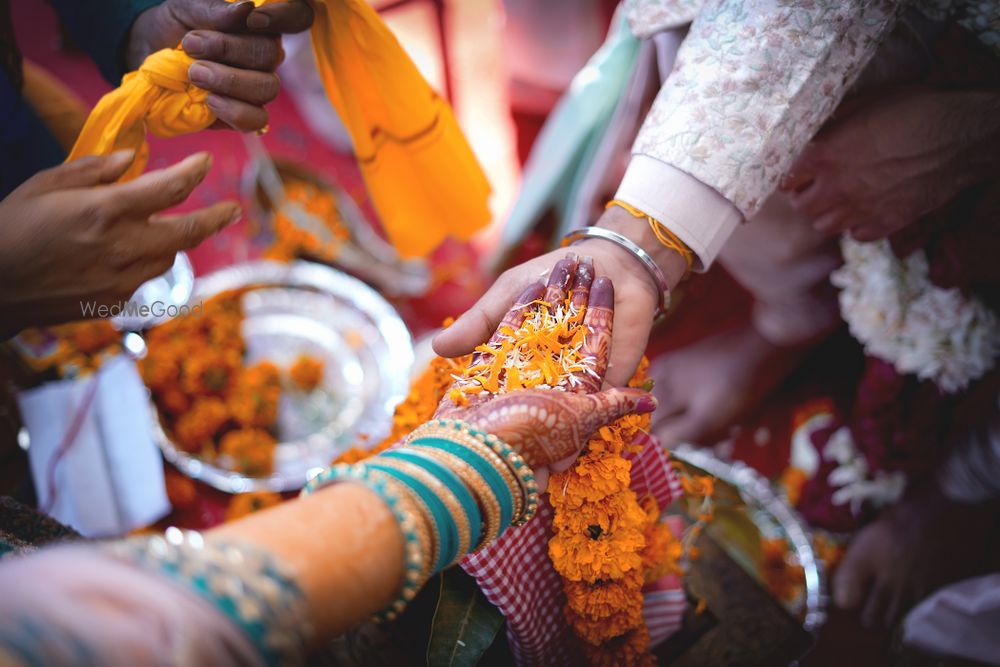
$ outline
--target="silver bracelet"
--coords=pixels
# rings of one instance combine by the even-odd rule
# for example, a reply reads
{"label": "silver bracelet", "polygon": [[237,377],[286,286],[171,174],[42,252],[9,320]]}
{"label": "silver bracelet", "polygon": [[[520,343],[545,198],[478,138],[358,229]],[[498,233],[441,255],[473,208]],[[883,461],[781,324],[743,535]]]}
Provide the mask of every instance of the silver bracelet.
{"label": "silver bracelet", "polygon": [[659,295],[659,303],[653,318],[658,318],[665,315],[670,306],[670,290],[662,271],[650,255],[627,237],[614,231],[604,228],[591,226],[569,232],[561,241],[560,247],[568,246],[589,238],[602,239],[613,243],[623,248],[635,257],[642,265],[658,287]]}

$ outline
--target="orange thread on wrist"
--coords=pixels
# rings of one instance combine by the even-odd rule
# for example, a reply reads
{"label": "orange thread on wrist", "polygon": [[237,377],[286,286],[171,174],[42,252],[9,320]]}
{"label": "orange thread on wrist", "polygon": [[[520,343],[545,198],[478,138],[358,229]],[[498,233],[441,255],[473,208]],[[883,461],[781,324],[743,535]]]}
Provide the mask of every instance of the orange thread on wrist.
{"label": "orange thread on wrist", "polygon": [[656,219],[622,200],[615,199],[606,204],[606,209],[617,206],[623,209],[633,216],[647,221],[654,235],[663,246],[676,252],[683,257],[686,263],[687,272],[691,271],[695,254],[687,245],[668,228]]}

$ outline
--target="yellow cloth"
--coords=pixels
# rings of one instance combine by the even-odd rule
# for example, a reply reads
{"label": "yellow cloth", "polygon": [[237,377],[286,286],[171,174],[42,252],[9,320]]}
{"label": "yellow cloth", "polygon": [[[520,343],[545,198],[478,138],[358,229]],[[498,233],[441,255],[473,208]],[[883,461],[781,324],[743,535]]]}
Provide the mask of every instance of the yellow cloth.
{"label": "yellow cloth", "polygon": [[[391,241],[403,257],[426,256],[448,236],[467,239],[489,222],[489,185],[448,104],[432,90],[377,13],[362,0],[312,0],[315,18],[311,33],[314,54],[328,97],[351,135],[368,191]],[[188,82],[187,70],[192,61],[181,49],[165,49],[149,56],[138,71],[125,76],[120,87],[106,95],[95,107],[68,159],[126,148],[135,148],[138,157],[123,179],[133,178],[142,172],[149,154],[144,135],[148,131],[164,138],[198,131],[211,125],[216,117],[203,102],[208,93]],[[258,6],[276,0],[254,0]]]}
{"label": "yellow cloth", "polygon": [[187,70],[194,61],[180,49],[163,49],[148,56],[137,71],[125,75],[120,86],[103,97],[90,114],[67,160],[89,155],[105,155],[120,149],[135,149],[136,158],[121,180],[129,180],[141,174],[148,159],[147,131],[159,137],[170,137],[199,131],[208,127],[216,120],[214,114],[204,103],[208,92],[190,83]]}

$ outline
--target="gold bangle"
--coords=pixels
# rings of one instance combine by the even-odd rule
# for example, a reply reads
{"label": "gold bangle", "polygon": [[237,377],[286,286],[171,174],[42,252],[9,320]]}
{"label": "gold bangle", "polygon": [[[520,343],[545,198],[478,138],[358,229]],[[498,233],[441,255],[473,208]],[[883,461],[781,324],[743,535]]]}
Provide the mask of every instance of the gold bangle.
{"label": "gold bangle", "polygon": [[[498,455],[484,442],[467,431],[460,430],[452,426],[442,426],[435,422],[431,422],[419,428],[413,432],[413,440],[424,437],[435,437],[445,439],[474,450],[483,458],[500,474],[508,488],[514,501],[513,513],[514,523],[524,516],[526,501],[525,490],[503,459]],[[413,446],[417,443],[410,441],[407,446]]]}
{"label": "gold bangle", "polygon": [[[400,509],[414,517],[419,515],[423,517],[423,521],[413,521],[414,529],[420,539],[420,544],[427,545],[423,558],[418,582],[420,588],[431,577],[433,566],[437,559],[440,540],[437,528],[429,509],[416,493],[407,486],[395,478],[381,471],[372,469],[371,473],[383,480],[387,487],[391,488],[399,499]],[[409,602],[415,594],[407,599],[404,595],[405,602]]]}
{"label": "gold bangle", "polygon": [[414,450],[433,458],[453,471],[473,494],[479,503],[481,514],[484,519],[481,542],[471,548],[472,552],[477,551],[484,546],[493,542],[502,531],[500,520],[501,511],[498,499],[494,495],[488,484],[480,475],[473,466],[454,454],[438,449],[427,447],[415,447]]}
{"label": "gold bangle", "polygon": [[458,535],[458,548],[454,559],[447,566],[453,565],[458,562],[469,552],[471,535],[469,520],[459,501],[443,482],[439,480],[436,476],[419,466],[400,459],[379,457],[377,461],[379,465],[393,468],[416,479],[430,489],[441,501],[447,509],[456,527]]}

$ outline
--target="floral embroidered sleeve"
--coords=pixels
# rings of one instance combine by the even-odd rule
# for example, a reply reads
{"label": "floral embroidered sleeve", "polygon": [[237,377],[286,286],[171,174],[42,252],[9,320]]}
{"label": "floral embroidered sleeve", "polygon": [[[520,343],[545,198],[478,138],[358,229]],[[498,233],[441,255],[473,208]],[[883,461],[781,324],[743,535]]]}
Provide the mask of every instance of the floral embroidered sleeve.
{"label": "floral embroidered sleeve", "polygon": [[[644,123],[633,148],[633,161],[621,187],[628,192],[645,192],[646,203],[661,210],[664,224],[671,225],[678,187],[691,189],[693,179],[703,186],[700,197],[709,204],[714,221],[700,231],[698,217],[674,230],[698,255],[703,266],[710,264],[737,219],[754,216],[799,152],[831,114],[893,24],[902,2],[887,0],[712,0],[701,6],[681,47],[673,68]],[[632,31],[641,37],[662,29],[679,27],[677,22],[691,12],[667,10],[678,3],[664,0],[631,0],[628,8]],[[663,174],[667,181],[657,188],[637,185],[638,180],[652,181],[651,174]],[[724,205],[711,199],[719,194],[737,210],[728,214]]]}

